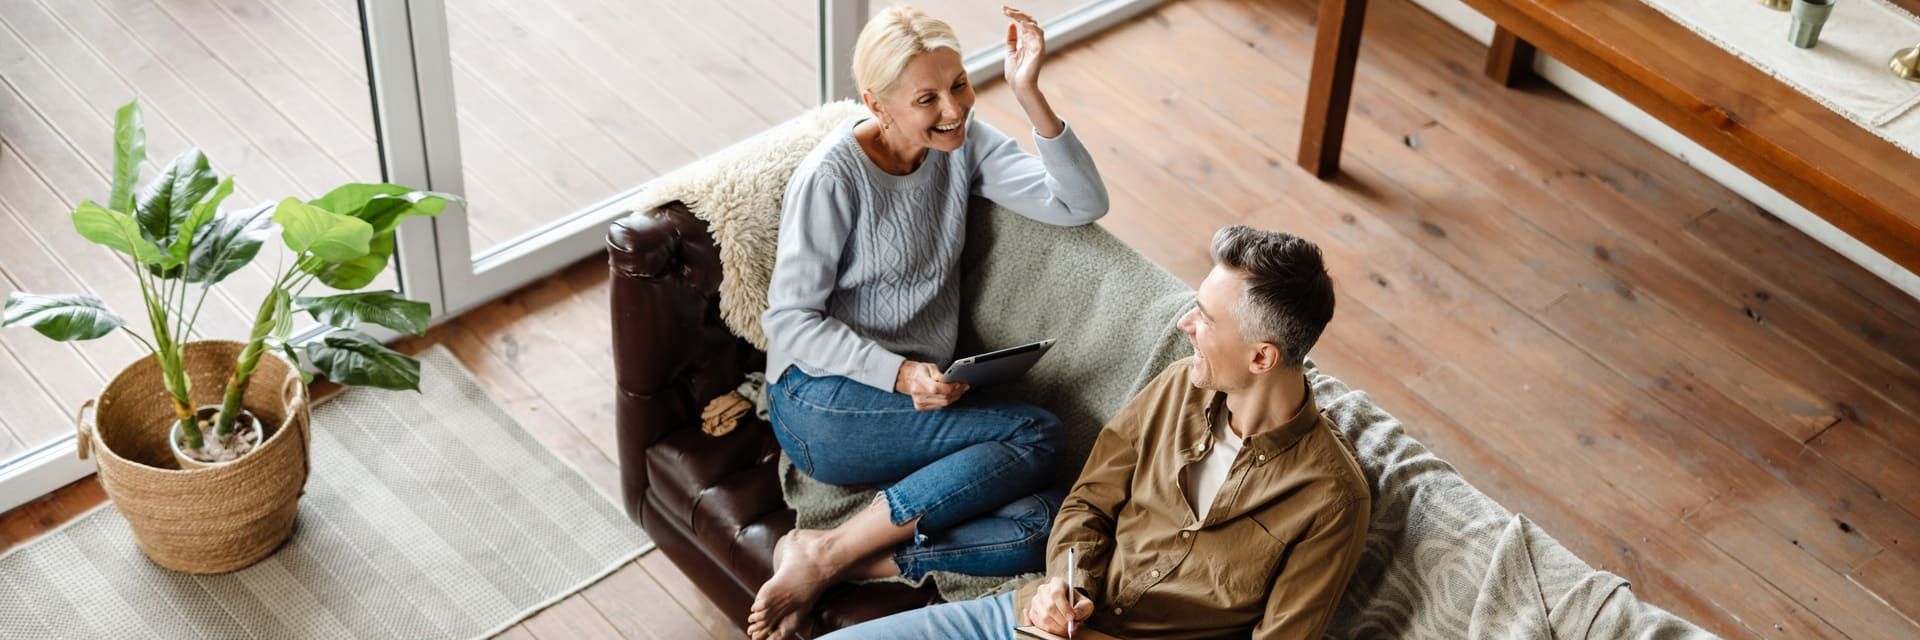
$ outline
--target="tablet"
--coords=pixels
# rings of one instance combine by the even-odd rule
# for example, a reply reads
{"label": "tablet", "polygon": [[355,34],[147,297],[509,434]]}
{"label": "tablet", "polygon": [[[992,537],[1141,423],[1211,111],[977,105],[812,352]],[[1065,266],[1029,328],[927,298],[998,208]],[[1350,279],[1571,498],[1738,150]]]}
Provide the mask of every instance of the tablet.
{"label": "tablet", "polygon": [[956,360],[944,373],[946,382],[960,382],[972,385],[984,385],[1016,380],[1035,364],[1054,344],[1057,340],[1049,339]]}

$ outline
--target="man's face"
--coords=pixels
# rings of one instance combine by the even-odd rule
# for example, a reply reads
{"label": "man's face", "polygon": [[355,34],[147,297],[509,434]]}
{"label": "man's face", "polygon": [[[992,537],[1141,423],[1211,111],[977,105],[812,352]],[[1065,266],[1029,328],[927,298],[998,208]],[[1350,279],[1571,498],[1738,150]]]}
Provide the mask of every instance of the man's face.
{"label": "man's face", "polygon": [[1179,320],[1177,327],[1190,338],[1195,350],[1196,358],[1190,372],[1190,383],[1199,388],[1229,392],[1244,388],[1253,381],[1257,348],[1264,343],[1249,342],[1243,336],[1236,312],[1245,293],[1244,283],[1236,273],[1224,267],[1216,265],[1198,288],[1197,305]]}

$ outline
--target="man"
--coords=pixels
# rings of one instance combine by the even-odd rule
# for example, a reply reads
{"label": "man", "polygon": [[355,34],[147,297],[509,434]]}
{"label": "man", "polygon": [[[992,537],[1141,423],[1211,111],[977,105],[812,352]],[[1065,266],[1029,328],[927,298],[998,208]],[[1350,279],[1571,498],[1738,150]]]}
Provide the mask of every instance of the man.
{"label": "man", "polygon": [[1199,288],[1197,305],[1178,322],[1195,347],[1195,356],[1168,367],[1105,426],[1054,524],[1048,547],[1048,576],[1009,594],[911,611],[843,630],[829,638],[1013,638],[1013,626],[1030,625],[1064,637],[1070,624],[1124,638],[1320,638],[1362,553],[1372,499],[1351,447],[1314,403],[1304,375],[1304,358],[1332,316],[1335,292],[1316,245],[1295,236],[1236,225],[1217,232],[1211,248],[1215,266]]}

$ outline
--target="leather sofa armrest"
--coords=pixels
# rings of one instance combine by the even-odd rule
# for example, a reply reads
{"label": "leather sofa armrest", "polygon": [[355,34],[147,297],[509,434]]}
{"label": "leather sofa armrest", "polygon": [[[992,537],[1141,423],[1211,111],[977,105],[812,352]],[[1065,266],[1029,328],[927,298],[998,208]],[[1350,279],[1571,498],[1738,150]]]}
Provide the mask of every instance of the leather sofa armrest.
{"label": "leather sofa armrest", "polygon": [[631,518],[643,525],[644,499],[649,487],[646,450],[674,431],[699,428],[703,404],[740,384],[744,372],[753,369],[758,352],[733,335],[719,318],[718,291],[722,273],[718,250],[705,222],[693,216],[683,204],[675,202],[647,211],[634,213],[611,224],[608,235],[613,349],[617,384],[616,423],[624,504]]}

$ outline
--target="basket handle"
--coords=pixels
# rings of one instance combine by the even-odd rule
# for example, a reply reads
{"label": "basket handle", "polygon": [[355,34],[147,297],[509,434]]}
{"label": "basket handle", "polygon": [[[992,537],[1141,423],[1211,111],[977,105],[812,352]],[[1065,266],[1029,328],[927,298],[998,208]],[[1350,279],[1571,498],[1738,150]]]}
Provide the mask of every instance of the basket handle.
{"label": "basket handle", "polygon": [[74,417],[76,432],[76,449],[79,458],[84,460],[90,457],[91,442],[94,427],[85,421],[85,416],[88,410],[94,407],[96,399],[89,398],[81,404]]}
{"label": "basket handle", "polygon": [[[284,380],[281,391],[281,397],[286,404],[284,412],[287,422],[299,429],[299,440],[302,478],[300,482],[301,492],[304,496],[304,488],[311,471],[311,428],[308,420],[302,419],[296,408],[297,405],[305,405],[310,399],[308,387],[297,372]],[[292,395],[297,392],[302,402],[298,403],[294,402]]]}
{"label": "basket handle", "polygon": [[285,408],[290,411],[286,412],[291,416],[291,410],[294,405],[292,395],[297,387],[301,400],[306,400],[308,391],[298,372],[284,379],[280,396],[285,403]]}

